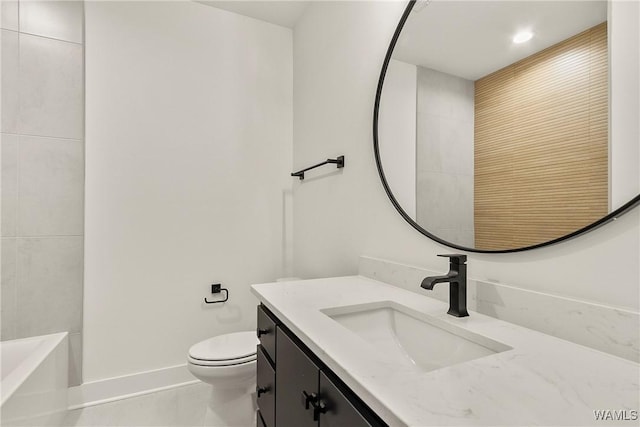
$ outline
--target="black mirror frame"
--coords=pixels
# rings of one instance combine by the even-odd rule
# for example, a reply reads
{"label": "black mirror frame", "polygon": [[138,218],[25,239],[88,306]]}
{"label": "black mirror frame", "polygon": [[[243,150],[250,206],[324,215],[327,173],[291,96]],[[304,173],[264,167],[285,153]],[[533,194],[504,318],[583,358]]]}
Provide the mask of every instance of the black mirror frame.
{"label": "black mirror frame", "polygon": [[513,249],[493,250],[486,250],[470,248],[452,243],[435,236],[422,227],[405,212],[394,196],[386,179],[382,166],[379,148],[378,123],[379,108],[385,76],[396,44],[403,28],[417,0],[409,0],[388,48],[380,74],[378,82],[374,106],[373,119],[373,145],[377,169],[384,189],[391,202],[400,215],[416,230],[427,237],[443,245],[462,251],[477,253],[510,253],[521,252],[553,245],[579,236],[595,229],[618,218],[640,204],[640,193],[628,202],[595,222],[573,232],[549,241],[537,244]]}

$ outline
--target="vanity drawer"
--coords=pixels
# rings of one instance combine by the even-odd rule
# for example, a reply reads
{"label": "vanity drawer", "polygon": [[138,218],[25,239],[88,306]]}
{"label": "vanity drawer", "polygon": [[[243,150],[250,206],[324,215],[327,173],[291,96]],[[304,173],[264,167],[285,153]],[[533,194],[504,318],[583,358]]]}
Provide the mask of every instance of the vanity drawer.
{"label": "vanity drawer", "polygon": [[261,345],[269,359],[274,363],[276,362],[276,322],[261,304],[257,309],[257,334]]}
{"label": "vanity drawer", "polygon": [[256,385],[257,405],[259,409],[258,414],[258,426],[263,425],[267,427],[275,427],[275,398],[276,394],[275,371],[265,355],[263,347],[259,345],[257,351],[257,372]]}

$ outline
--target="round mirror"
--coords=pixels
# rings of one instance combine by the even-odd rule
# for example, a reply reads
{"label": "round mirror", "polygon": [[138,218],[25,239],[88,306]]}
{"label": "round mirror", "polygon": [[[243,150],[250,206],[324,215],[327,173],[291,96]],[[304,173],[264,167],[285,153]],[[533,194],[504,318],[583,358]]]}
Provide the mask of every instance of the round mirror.
{"label": "round mirror", "polygon": [[[515,252],[544,246],[574,237],[618,217],[640,203],[638,155],[638,67],[630,74],[627,61],[640,60],[637,28],[624,15],[623,4],[613,7],[605,1],[433,1],[410,1],[394,34],[380,75],[374,111],[374,146],[378,170],[387,194],[399,213],[417,230],[436,241],[455,248],[475,252]],[[625,110],[626,117],[616,115]]]}

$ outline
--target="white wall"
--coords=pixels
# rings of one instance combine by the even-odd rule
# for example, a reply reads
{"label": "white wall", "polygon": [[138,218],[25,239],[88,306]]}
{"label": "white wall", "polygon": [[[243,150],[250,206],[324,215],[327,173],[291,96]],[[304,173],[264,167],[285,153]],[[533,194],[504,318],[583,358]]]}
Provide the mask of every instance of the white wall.
{"label": "white wall", "polygon": [[611,208],[616,209],[640,192],[640,168],[636,162],[640,157],[640,81],[638,77],[640,73],[640,1],[610,1],[609,6],[609,27],[610,73],[612,81],[610,87],[610,118],[611,122],[610,135],[610,192]]}
{"label": "white wall", "polygon": [[[294,30],[294,163],[302,164],[315,161],[332,153],[345,152],[348,162],[342,174],[331,175],[308,183],[294,185],[294,240],[295,274],[306,278],[357,273],[358,255],[366,255],[400,261],[439,271],[447,271],[446,261],[435,256],[439,253],[449,253],[451,249],[438,245],[415,231],[398,215],[385,195],[376,170],[372,145],[372,113],[377,80],[387,47],[405,4],[399,2],[327,2],[312,4]],[[638,209],[614,222],[577,239],[547,248],[521,253],[498,255],[469,254],[469,275],[473,278],[512,284],[527,289],[542,291],[635,309],[639,308],[640,215]]]}
{"label": "white wall", "polygon": [[[255,329],[255,301],[248,284],[274,280],[283,273],[283,200],[290,187],[292,112],[292,30],[191,2],[86,2],[86,257],[84,315],[84,362],[85,382],[185,363],[188,347],[198,341],[223,332]],[[202,302],[214,280],[230,290],[230,301],[224,305],[205,306]]]}
{"label": "white wall", "polygon": [[410,217],[416,220],[416,122],[417,66],[396,60],[391,60],[388,67],[380,105],[378,135],[379,133],[379,149],[386,180],[396,199]]}

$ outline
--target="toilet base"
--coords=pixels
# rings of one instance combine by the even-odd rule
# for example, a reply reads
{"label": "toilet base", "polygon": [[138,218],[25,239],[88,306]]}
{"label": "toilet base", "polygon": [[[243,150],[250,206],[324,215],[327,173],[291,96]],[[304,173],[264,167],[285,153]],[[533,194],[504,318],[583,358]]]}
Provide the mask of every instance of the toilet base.
{"label": "toilet base", "polygon": [[257,406],[255,400],[255,382],[251,387],[245,388],[228,389],[211,388],[210,395],[207,404],[204,423],[204,427],[252,427],[256,425],[256,414]]}

